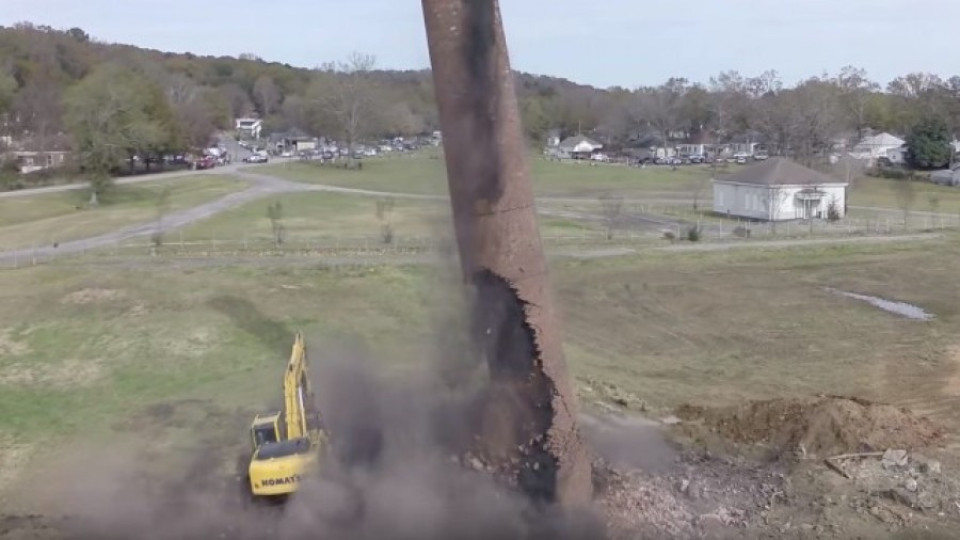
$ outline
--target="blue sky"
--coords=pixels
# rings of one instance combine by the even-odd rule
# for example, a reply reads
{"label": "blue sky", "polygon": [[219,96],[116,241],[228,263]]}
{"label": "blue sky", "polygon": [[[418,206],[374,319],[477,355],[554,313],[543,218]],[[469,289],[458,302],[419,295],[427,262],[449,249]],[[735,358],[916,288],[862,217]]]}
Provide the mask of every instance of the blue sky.
{"label": "blue sky", "polygon": [[[749,76],[775,68],[787,83],[852,64],[867,69],[872,78],[883,83],[910,71],[930,71],[945,77],[960,74],[956,35],[960,12],[959,0],[501,0],[513,65],[520,70],[563,77],[604,87],[658,84],[675,75],[702,82],[722,70],[736,69]],[[64,28],[79,26],[98,39],[167,50],[230,55],[252,52],[266,59],[307,67],[342,58],[354,50],[376,55],[380,68],[420,68],[429,66],[419,0],[151,0],[0,0],[0,24],[7,25],[23,20]]]}

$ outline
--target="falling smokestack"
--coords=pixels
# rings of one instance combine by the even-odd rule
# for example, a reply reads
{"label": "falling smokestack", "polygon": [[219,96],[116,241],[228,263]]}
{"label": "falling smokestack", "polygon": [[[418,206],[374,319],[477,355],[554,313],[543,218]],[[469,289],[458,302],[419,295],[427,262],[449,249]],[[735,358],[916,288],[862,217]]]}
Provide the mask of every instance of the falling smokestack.
{"label": "falling smokestack", "polygon": [[519,464],[509,469],[512,479],[532,499],[569,505],[585,504],[592,495],[590,461],[576,424],[576,406],[563,355],[561,335],[548,288],[547,267],[538,228],[521,124],[498,2],[494,0],[422,0],[440,117],[456,234],[463,274],[476,292],[473,308],[474,336],[488,364],[492,387],[480,429],[485,452],[501,463]]}

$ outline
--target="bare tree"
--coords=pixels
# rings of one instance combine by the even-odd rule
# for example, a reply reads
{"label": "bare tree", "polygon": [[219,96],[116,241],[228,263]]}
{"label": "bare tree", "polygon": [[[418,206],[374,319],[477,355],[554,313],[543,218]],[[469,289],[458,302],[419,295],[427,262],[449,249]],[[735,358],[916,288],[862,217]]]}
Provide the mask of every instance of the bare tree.
{"label": "bare tree", "polygon": [[155,229],[151,237],[153,254],[156,255],[163,244],[164,236],[163,223],[163,219],[169,209],[170,203],[170,188],[166,187],[158,194],[155,202],[156,214],[157,212]]}
{"label": "bare tree", "polygon": [[780,210],[785,202],[790,198],[790,191],[774,187],[767,187],[766,198],[766,209],[767,215],[771,228],[771,234],[776,236]]}
{"label": "bare tree", "polygon": [[395,200],[392,196],[386,198],[378,199],[376,203],[376,215],[380,224],[380,231],[381,239],[384,244],[391,244],[394,238],[394,232],[392,220]]}
{"label": "bare tree", "polygon": [[851,66],[845,66],[835,80],[840,90],[840,101],[851,123],[856,130],[858,141],[864,137],[864,130],[868,127],[867,118],[870,100],[871,96],[880,90],[880,86],[869,79],[865,70]]}
{"label": "bare tree", "polygon": [[370,73],[376,62],[375,56],[353,52],[345,62],[324,65],[317,73],[308,91],[309,98],[318,108],[318,116],[322,128],[331,128],[337,130],[346,141],[351,159],[357,142],[368,133],[377,113],[375,96],[376,86]]}
{"label": "bare tree", "polygon": [[283,244],[285,235],[285,228],[283,224],[283,208],[280,201],[277,201],[267,206],[267,216],[271,223],[272,233],[274,242],[277,247],[281,246]]}
{"label": "bare tree", "polygon": [[13,115],[21,135],[30,135],[37,150],[43,152],[47,150],[48,139],[61,130],[63,88],[55,75],[47,71],[42,71],[30,79],[16,95],[13,104]]}
{"label": "bare tree", "polygon": [[198,98],[199,92],[199,87],[193,80],[180,73],[166,74],[160,82],[164,88],[170,103],[175,106],[191,103]]}
{"label": "bare tree", "polygon": [[711,174],[712,178],[700,175],[695,176],[691,182],[691,192],[693,196],[692,204],[692,208],[695,213],[700,211],[700,200],[711,181],[711,179],[716,177],[717,173],[717,166],[716,161],[711,166]]}
{"label": "bare tree", "polygon": [[848,185],[850,189],[854,189],[857,185],[859,181],[863,176],[868,164],[867,160],[856,159],[848,154],[843,156],[831,167],[831,171],[834,176],[838,178],[842,178]]}
{"label": "bare tree", "polygon": [[606,228],[606,236],[607,240],[613,240],[615,228],[618,224],[623,208],[623,197],[614,195],[603,195],[598,200],[601,206],[601,210]]}
{"label": "bare tree", "polygon": [[270,115],[278,109],[282,100],[282,95],[280,90],[272,78],[266,75],[261,75],[256,81],[253,88],[253,96],[261,116],[265,117]]}
{"label": "bare tree", "polygon": [[902,213],[903,225],[905,231],[908,227],[911,213],[917,197],[917,193],[912,180],[908,179],[895,181],[895,188],[897,204]]}
{"label": "bare tree", "polygon": [[217,88],[223,99],[228,105],[231,113],[234,118],[240,118],[248,115],[253,111],[254,106],[245,90],[235,83],[231,83]]}
{"label": "bare tree", "polygon": [[681,108],[684,96],[689,89],[688,80],[680,78],[672,78],[660,87],[639,89],[636,99],[636,112],[639,116],[639,120],[654,130],[661,139],[664,147],[669,147],[672,134],[679,129],[681,122]]}

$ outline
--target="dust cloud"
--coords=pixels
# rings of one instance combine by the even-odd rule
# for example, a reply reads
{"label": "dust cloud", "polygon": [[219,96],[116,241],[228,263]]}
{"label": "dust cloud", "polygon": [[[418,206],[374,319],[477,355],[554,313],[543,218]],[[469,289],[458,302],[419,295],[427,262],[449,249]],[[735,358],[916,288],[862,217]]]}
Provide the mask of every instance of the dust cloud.
{"label": "dust cloud", "polygon": [[[308,480],[284,505],[252,505],[246,500],[243,478],[226,478],[222,471],[223,452],[211,447],[198,453],[196,460],[167,478],[159,471],[151,471],[134,449],[102,448],[84,458],[66,482],[64,510],[73,515],[66,527],[70,540],[138,538],[153,540],[197,538],[358,539],[522,538],[526,539],[603,538],[604,528],[589,507],[575,512],[532,500],[498,474],[495,467],[478,459],[478,431],[488,393],[480,366],[466,361],[460,365],[464,371],[451,378],[450,368],[436,377],[431,370],[409,374],[383,373],[383,364],[355,345],[336,348],[308,338],[314,387],[332,444],[320,476]],[[235,438],[245,440],[242,430]]]}
{"label": "dust cloud", "polygon": [[[592,506],[573,510],[532,498],[517,484],[516,463],[492,456],[483,438],[498,432],[497,421],[512,429],[517,418],[504,417],[503,397],[492,382],[488,364],[475,342],[469,306],[475,302],[475,291],[464,292],[452,266],[440,275],[427,296],[436,341],[423,344],[427,357],[408,369],[400,369],[388,358],[379,357],[359,343],[331,343],[328,337],[306,335],[311,378],[331,444],[320,475],[309,480],[283,505],[250,504],[245,469],[249,456],[246,432],[252,415],[250,410],[230,411],[187,429],[198,434],[194,449],[178,449],[185,462],[176,467],[144,459],[144,446],[163,461],[171,452],[160,435],[155,442],[144,432],[134,446],[120,448],[111,444],[84,452],[51,487],[61,498],[54,506],[70,517],[63,526],[70,540],[140,538],[147,540],[210,538],[299,540],[311,538],[340,539],[527,539],[604,538],[605,532],[600,512]],[[661,456],[658,444],[631,427],[605,423],[585,426],[599,453],[618,463],[632,455]]]}

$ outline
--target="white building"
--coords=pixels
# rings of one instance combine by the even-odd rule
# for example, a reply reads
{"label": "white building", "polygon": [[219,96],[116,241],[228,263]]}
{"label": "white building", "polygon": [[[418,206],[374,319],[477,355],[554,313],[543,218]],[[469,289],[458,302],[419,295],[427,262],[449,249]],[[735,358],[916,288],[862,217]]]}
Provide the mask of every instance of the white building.
{"label": "white building", "polygon": [[587,158],[593,153],[602,149],[603,145],[585,136],[580,135],[566,138],[560,143],[559,148],[561,154],[576,158]]}
{"label": "white building", "polygon": [[260,139],[262,128],[262,120],[254,118],[238,118],[236,121],[236,130],[240,135],[256,139]]}
{"label": "white building", "polygon": [[905,140],[885,132],[865,138],[861,141],[849,152],[852,157],[872,161],[881,158],[887,158],[896,163],[902,162],[903,154],[902,148],[905,144]]}
{"label": "white building", "polygon": [[767,221],[781,221],[801,219],[826,219],[832,207],[841,218],[845,215],[847,183],[802,166],[786,158],[776,157],[747,167],[730,176],[713,180],[714,194],[714,211],[720,214]]}

